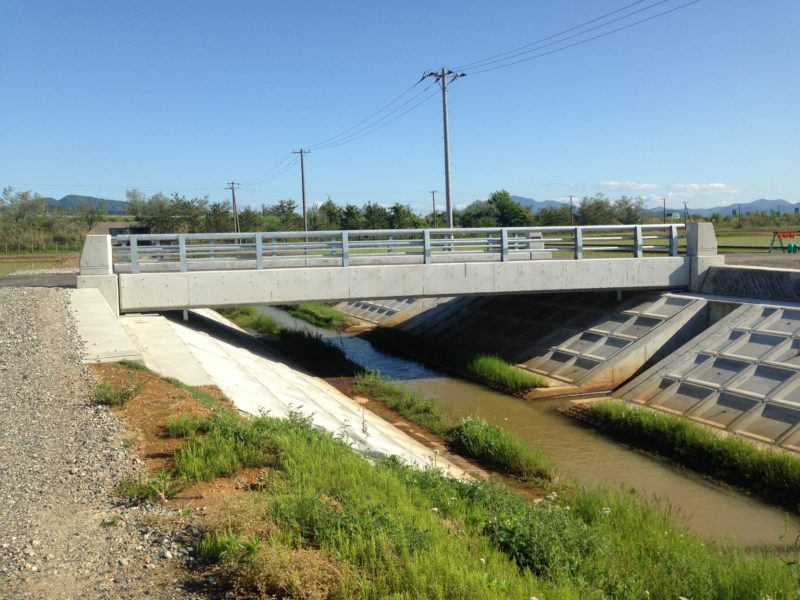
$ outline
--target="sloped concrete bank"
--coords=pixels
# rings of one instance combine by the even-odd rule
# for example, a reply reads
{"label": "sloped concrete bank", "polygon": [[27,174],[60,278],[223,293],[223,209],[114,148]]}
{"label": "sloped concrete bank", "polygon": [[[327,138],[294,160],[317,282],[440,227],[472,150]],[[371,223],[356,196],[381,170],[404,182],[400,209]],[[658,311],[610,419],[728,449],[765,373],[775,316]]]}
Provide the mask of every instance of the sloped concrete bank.
{"label": "sloped concrete bank", "polygon": [[[286,363],[285,359],[261,349],[257,351],[244,342],[234,343],[156,314],[127,316],[117,319],[109,310],[107,315],[99,311],[104,323],[103,327],[91,326],[85,321],[77,320],[78,329],[85,341],[84,361],[117,360],[121,357],[136,358],[138,354],[147,366],[162,376],[173,377],[191,385],[217,385],[240,411],[255,415],[265,412],[272,416],[284,417],[293,412],[300,412],[310,417],[315,425],[343,437],[356,450],[369,457],[394,455],[411,464],[422,466],[435,464],[456,477],[463,477],[465,472],[379,417],[370,412],[322,380],[307,374]],[[82,303],[103,300],[97,289],[84,289],[73,295],[74,311],[80,315]],[[199,310],[200,315],[235,329],[239,329],[212,310]],[[113,331],[109,347],[103,345],[104,331]]]}
{"label": "sloped concrete bank", "polygon": [[[551,385],[528,392],[527,399],[603,392],[636,404],[681,415],[728,432],[800,452],[800,305],[787,302],[754,302],[752,298],[680,293],[640,293],[621,299],[610,293],[440,298],[421,307],[409,300],[383,304],[386,310],[378,311],[368,302],[338,308],[350,314],[362,314],[365,310],[381,316],[375,319],[425,340],[432,340],[464,353],[500,355],[519,367],[547,377]],[[774,291],[795,281],[796,275],[780,270],[747,270],[747,279],[731,288],[736,277],[726,266],[708,277],[707,290],[726,292],[733,289],[755,295],[764,278],[770,279],[766,289]]]}

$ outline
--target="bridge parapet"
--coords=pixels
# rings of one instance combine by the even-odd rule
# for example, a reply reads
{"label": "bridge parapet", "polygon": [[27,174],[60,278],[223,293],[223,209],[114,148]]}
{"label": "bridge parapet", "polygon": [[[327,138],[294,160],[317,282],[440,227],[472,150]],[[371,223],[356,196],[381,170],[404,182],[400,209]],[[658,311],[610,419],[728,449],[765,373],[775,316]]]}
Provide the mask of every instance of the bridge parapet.
{"label": "bridge parapet", "polygon": [[113,238],[114,268],[117,273],[274,268],[289,267],[346,267],[360,265],[422,264],[550,259],[554,257],[580,259],[592,256],[630,256],[640,258],[649,253],[678,256],[682,224],[665,225],[617,225],[562,227],[528,227],[406,230],[377,230],[195,234],[120,235]]}
{"label": "bridge parapet", "polygon": [[682,224],[655,225],[409,230],[371,230],[324,232],[256,232],[252,233],[89,236],[84,250],[78,287],[99,287],[115,311],[130,312],[248,304],[283,304],[313,301],[333,302],[355,299],[608,290],[685,289],[700,280],[706,265],[717,260],[707,236],[714,237],[711,224],[690,224],[686,245],[681,243]]}

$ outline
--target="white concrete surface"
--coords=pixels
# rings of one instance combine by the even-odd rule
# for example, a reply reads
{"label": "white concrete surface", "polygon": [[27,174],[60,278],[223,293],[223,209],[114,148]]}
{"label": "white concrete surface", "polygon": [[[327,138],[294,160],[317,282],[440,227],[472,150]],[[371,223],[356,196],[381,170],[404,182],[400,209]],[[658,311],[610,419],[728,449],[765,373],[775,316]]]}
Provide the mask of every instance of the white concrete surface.
{"label": "white concrete surface", "polygon": [[163,273],[119,274],[120,312],[130,312],[250,304],[280,304],[314,301],[331,302],[362,298],[432,297],[470,294],[497,294],[563,291],[686,288],[690,280],[690,259],[686,257],[658,257],[654,258],[630,258],[496,262],[452,264],[329,267]]}
{"label": "white concrete surface", "polygon": [[[395,454],[408,463],[422,467],[433,464],[455,477],[466,477],[465,472],[379,417],[370,412],[322,380],[297,371],[280,361],[264,357],[157,315],[134,315],[118,318],[97,288],[74,289],[71,294],[71,308],[79,334],[84,343],[83,362],[113,362],[125,359],[142,360],[149,368],[163,376],[173,377],[191,385],[217,385],[239,410],[252,415],[267,414],[276,417],[286,417],[293,411],[309,416],[316,426],[341,436],[357,451],[372,458]],[[201,315],[235,326],[211,310],[202,310]]]}
{"label": "white concrete surface", "polygon": [[70,304],[78,332],[83,342],[83,361],[88,363],[93,362],[116,362],[124,359],[135,360],[141,360],[140,352],[123,329],[119,321],[100,290],[93,288],[71,290],[71,300]]}
{"label": "white concrete surface", "polygon": [[174,328],[169,320],[159,315],[130,315],[120,319],[121,325],[130,338],[141,351],[143,361],[148,368],[160,374],[167,374],[189,385],[197,386],[214,384],[214,381],[189,350],[184,345],[180,337],[176,335]]}

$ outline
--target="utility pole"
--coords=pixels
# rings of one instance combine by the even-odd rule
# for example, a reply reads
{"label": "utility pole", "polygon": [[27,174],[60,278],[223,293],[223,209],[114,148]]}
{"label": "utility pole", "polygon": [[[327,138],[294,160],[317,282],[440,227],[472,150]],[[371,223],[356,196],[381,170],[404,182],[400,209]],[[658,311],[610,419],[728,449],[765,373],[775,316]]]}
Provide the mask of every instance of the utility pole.
{"label": "utility pole", "polygon": [[447,219],[448,228],[453,228],[453,211],[451,195],[450,172],[449,145],[448,108],[447,101],[447,90],[448,78],[452,82],[466,75],[464,72],[457,73],[444,68],[439,72],[429,71],[424,73],[420,81],[429,77],[433,77],[440,85],[442,92],[443,122],[444,142],[445,184]]}
{"label": "utility pole", "polygon": [[689,214],[688,209],[687,202],[683,201],[684,209],[684,220],[687,225],[689,221]]}
{"label": "utility pole", "polygon": [[666,197],[664,197],[663,200],[663,222],[665,225],[667,221],[666,218]]}
{"label": "utility pole", "polygon": [[230,181],[225,189],[230,189],[232,196],[232,208],[234,224],[234,232],[239,233],[240,229],[237,206],[235,194],[235,189],[240,186],[238,182]]}
{"label": "utility pole", "polygon": [[570,195],[570,217],[571,225],[574,225],[574,221],[573,202],[573,197],[574,196]]}
{"label": "utility pole", "polygon": [[307,211],[306,194],[304,171],[304,155],[310,153],[310,150],[305,150],[301,148],[299,151],[292,151],[296,154],[300,154],[301,174],[302,203],[303,220],[304,226],[304,231],[308,231]]}
{"label": "utility pole", "polygon": [[433,212],[433,226],[434,230],[437,226],[436,221],[436,209],[435,198],[436,190],[431,190],[430,192],[432,196]]}

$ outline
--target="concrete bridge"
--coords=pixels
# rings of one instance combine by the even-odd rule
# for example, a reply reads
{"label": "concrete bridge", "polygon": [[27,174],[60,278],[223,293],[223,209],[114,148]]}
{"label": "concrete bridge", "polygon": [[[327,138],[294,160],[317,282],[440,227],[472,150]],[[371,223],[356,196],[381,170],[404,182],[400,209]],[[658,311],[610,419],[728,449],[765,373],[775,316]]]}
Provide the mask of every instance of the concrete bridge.
{"label": "concrete bridge", "polygon": [[359,299],[615,290],[698,289],[708,268],[725,262],[717,253],[713,225],[692,223],[685,227],[679,224],[517,228],[284,232],[88,236],[81,256],[78,288],[98,287],[116,314],[122,313],[254,304],[282,304],[316,301],[330,302]]}

